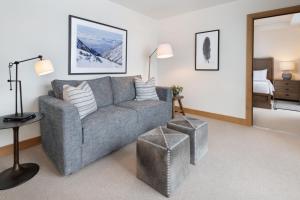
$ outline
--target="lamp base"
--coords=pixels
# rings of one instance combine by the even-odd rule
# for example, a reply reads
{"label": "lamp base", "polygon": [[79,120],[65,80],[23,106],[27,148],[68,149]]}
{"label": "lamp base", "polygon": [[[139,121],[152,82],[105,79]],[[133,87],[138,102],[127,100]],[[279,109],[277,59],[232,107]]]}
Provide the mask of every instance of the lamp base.
{"label": "lamp base", "polygon": [[31,119],[34,119],[36,117],[35,113],[24,113],[22,114],[18,113],[17,115],[13,114],[5,116],[3,120],[3,122],[23,122],[27,121]]}
{"label": "lamp base", "polygon": [[283,80],[291,80],[292,78],[292,73],[287,72],[283,72],[282,75]]}
{"label": "lamp base", "polygon": [[10,168],[0,173],[0,190],[4,190],[12,188],[17,186],[29,180],[37,174],[39,170],[39,165],[32,163],[24,163],[26,164],[21,164],[19,165],[19,169]]}

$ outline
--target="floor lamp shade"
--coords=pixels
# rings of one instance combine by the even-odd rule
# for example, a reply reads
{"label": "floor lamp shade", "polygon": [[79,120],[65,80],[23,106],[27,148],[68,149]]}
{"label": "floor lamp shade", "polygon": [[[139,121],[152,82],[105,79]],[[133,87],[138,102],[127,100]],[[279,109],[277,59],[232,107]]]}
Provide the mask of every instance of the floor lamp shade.
{"label": "floor lamp shade", "polygon": [[150,53],[149,60],[149,66],[148,70],[149,68],[148,75],[148,80],[150,80],[150,76],[151,62],[151,58],[156,52],[156,57],[159,59],[163,59],[173,57],[173,51],[171,45],[167,43],[162,43],[164,44],[160,44],[152,53],[151,55]]}
{"label": "floor lamp shade", "polygon": [[52,73],[53,71],[54,73],[54,69],[52,64],[50,60],[39,60],[35,65],[35,70],[36,74],[40,76]]}
{"label": "floor lamp shade", "polygon": [[161,59],[173,57],[173,51],[171,45],[167,43],[163,44],[160,44],[157,49],[157,58]]}

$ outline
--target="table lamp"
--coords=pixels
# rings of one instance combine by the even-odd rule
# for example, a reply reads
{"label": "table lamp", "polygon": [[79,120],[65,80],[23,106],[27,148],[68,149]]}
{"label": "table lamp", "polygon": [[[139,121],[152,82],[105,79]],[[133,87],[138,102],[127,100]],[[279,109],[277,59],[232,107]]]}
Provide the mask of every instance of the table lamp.
{"label": "table lamp", "polygon": [[173,51],[171,45],[167,43],[163,43],[165,44],[160,44],[153,52],[149,57],[149,67],[148,76],[148,80],[150,79],[150,75],[151,61],[152,56],[156,53],[157,54],[157,58],[159,59],[163,59],[173,57]]}
{"label": "table lamp", "polygon": [[[18,70],[19,64],[25,62],[37,59],[39,59],[37,63],[35,65],[35,70],[36,74],[40,76],[48,74],[53,72],[55,70],[54,69],[50,60],[44,60],[42,55],[37,55],[39,56],[19,61],[10,62],[8,66],[9,70],[9,78],[8,82],[10,83],[10,90],[12,90],[12,84],[14,81],[15,85],[15,113],[10,115],[5,116],[3,121],[6,122],[22,122],[35,118],[35,114],[33,113],[25,113],[23,112],[22,93],[22,87],[21,80],[18,79]],[[11,75],[11,70],[14,65],[15,67],[15,80],[12,80]],[[19,87],[20,103],[20,114],[18,111],[18,89]]]}
{"label": "table lamp", "polygon": [[283,80],[290,80],[292,79],[292,75],[291,70],[292,72],[295,68],[295,62],[291,61],[284,61],[280,62],[280,70],[283,71],[282,76]]}

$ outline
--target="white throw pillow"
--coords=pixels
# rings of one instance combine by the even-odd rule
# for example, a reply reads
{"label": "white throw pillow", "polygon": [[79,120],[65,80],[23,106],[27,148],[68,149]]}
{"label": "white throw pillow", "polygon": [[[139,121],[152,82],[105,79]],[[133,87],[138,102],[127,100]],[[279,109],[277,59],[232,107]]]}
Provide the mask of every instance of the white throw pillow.
{"label": "white throw pillow", "polygon": [[266,81],[267,79],[267,69],[263,70],[254,70],[253,75],[253,80],[256,81]]}
{"label": "white throw pillow", "polygon": [[75,106],[78,110],[81,119],[94,112],[97,110],[97,106],[94,95],[89,85],[85,80],[81,84],[76,87],[75,87],[68,85],[64,85],[63,88],[63,98],[64,100],[69,102]]}
{"label": "white throw pillow", "polygon": [[136,76],[135,81],[136,95],[136,99],[137,101],[150,100],[159,100],[158,96],[157,96],[155,84],[155,79],[153,78],[145,82],[141,79],[137,77]]}

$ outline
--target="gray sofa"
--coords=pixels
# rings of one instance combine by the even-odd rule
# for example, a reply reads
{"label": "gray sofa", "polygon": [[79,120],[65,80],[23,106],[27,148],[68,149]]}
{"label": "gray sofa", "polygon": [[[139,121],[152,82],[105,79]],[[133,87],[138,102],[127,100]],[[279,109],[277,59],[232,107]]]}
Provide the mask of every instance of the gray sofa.
{"label": "gray sofa", "polygon": [[160,100],[135,101],[134,75],[129,77],[104,77],[87,81],[92,89],[98,106],[98,110],[80,121],[78,110],[71,104],[62,100],[63,85],[67,84],[75,86],[79,85],[82,81],[58,80],[51,81],[53,90],[47,95],[39,97],[39,109],[45,116],[41,122],[41,131],[42,145],[46,153],[54,163],[61,174],[68,175],[77,171],[92,162],[134,141],[141,134],[160,125],[164,125],[171,118],[172,102],[171,88],[161,87],[156,88]]}

